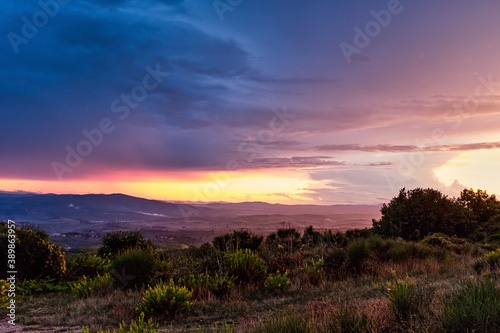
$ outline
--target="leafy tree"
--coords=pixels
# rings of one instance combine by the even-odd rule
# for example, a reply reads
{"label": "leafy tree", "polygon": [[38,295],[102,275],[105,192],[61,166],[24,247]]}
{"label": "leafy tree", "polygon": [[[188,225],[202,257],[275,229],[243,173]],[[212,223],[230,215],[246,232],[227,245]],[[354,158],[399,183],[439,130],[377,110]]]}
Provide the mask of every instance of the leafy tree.
{"label": "leafy tree", "polygon": [[137,232],[128,232],[119,231],[117,232],[111,232],[105,235],[103,239],[101,247],[98,250],[98,255],[102,257],[113,257],[127,250],[132,249],[139,249],[145,251],[153,251],[154,247],[151,241],[145,239],[141,233]]}
{"label": "leafy tree", "polygon": [[[53,243],[45,232],[31,227],[20,228],[16,227],[15,232],[16,239],[15,244],[15,269],[17,272],[17,277],[21,280],[44,279],[59,279],[63,278],[66,272],[66,262],[64,253],[61,247]],[[7,267],[8,252],[8,228],[6,223],[0,223],[0,245],[2,253],[0,263],[3,267]],[[6,270],[1,270],[0,275],[1,280],[6,278]]]}
{"label": "leafy tree", "polygon": [[469,211],[455,200],[449,198],[438,190],[417,188],[413,190],[407,190],[403,188],[397,197],[393,198],[389,204],[383,204],[381,210],[382,216],[380,220],[372,220],[374,231],[380,235],[392,237],[400,237],[407,240],[419,240],[431,233],[437,232],[464,237],[475,229],[476,224]]}
{"label": "leafy tree", "polygon": [[478,189],[475,193],[473,189],[464,189],[457,200],[458,204],[459,203],[470,211],[474,219],[480,226],[488,222],[496,215],[500,214],[500,202],[496,199],[495,195],[488,195],[486,191]]}

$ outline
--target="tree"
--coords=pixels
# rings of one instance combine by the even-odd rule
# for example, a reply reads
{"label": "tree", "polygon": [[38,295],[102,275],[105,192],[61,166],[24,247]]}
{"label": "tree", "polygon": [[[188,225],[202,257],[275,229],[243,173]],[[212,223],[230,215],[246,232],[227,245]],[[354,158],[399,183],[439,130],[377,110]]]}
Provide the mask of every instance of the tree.
{"label": "tree", "polygon": [[403,188],[397,197],[393,198],[389,204],[383,204],[381,210],[382,216],[380,220],[372,220],[374,231],[380,235],[392,237],[400,237],[407,240],[419,240],[431,233],[437,232],[464,237],[474,230],[476,226],[475,222],[468,211],[454,199],[450,199],[439,191],[434,189],[425,189],[419,188],[412,190],[407,190]]}
{"label": "tree", "polygon": [[464,189],[457,200],[457,202],[469,210],[475,220],[477,221],[478,225],[482,225],[488,222],[496,215],[500,214],[500,202],[496,199],[495,195],[488,195],[486,191],[478,189],[475,193],[473,189]]}
{"label": "tree", "polygon": [[[21,280],[44,279],[50,278],[55,279],[59,279],[63,278],[66,272],[66,262],[64,253],[61,247],[53,243],[45,232],[31,227],[17,228],[15,230],[15,269],[17,272],[17,277]],[[0,244],[3,254],[0,261],[2,267],[7,267],[8,250],[8,228],[6,223],[0,223]],[[0,272],[0,279],[6,279],[6,269]]]}
{"label": "tree", "polygon": [[138,232],[122,231],[116,232],[111,232],[105,235],[103,239],[101,247],[98,250],[98,255],[102,257],[113,257],[127,250],[132,249],[139,249],[145,251],[153,251],[154,247],[151,241],[145,239],[142,234]]}

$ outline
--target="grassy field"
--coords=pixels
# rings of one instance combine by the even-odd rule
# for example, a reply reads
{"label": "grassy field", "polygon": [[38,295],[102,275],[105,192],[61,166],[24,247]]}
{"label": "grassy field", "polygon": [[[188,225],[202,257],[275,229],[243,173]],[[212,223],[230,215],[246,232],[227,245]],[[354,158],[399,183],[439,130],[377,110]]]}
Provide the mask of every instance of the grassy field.
{"label": "grassy field", "polygon": [[[369,230],[358,230],[345,233],[319,232],[309,228],[300,234],[293,229],[282,229],[264,238],[242,230],[219,237],[212,243],[181,250],[152,250],[148,245],[111,255],[91,253],[66,256],[67,269],[63,280],[25,281],[19,287],[17,317],[25,332],[41,330],[68,332],[118,330],[120,323],[126,323],[124,332],[137,332],[128,328],[130,322],[137,322],[141,311],[156,324],[160,332],[459,332],[497,332],[500,328],[500,296],[496,271],[500,256],[492,244],[475,244],[463,239],[434,234],[416,242],[381,238]],[[154,286],[164,286],[163,293],[153,294]]]}

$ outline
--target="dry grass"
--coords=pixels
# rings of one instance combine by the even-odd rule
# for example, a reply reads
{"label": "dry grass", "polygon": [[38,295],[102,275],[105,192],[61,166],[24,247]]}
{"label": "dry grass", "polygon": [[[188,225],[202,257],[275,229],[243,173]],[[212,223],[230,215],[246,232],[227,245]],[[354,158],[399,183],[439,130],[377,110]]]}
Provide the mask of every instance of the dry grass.
{"label": "dry grass", "polygon": [[[358,314],[365,314],[371,326],[370,332],[436,332],[435,328],[440,316],[443,302],[456,285],[466,277],[475,275],[471,265],[475,259],[473,255],[457,255],[451,254],[445,258],[410,259],[405,261],[378,263],[374,261],[367,263],[365,273],[342,280],[334,280],[326,273],[325,278],[316,286],[297,276],[290,291],[279,296],[266,295],[259,286],[254,285],[238,286],[222,300],[209,294],[198,300],[191,313],[166,324],[162,324],[161,332],[216,332],[215,325],[221,327],[227,323],[237,332],[248,332],[264,323],[271,318],[293,311],[309,318],[312,333],[326,333],[326,325],[342,306],[347,305],[356,310]],[[19,322],[27,327],[28,332],[43,328],[50,328],[54,331],[76,330],[84,325],[95,331],[99,328],[116,328],[121,321],[128,322],[138,316],[134,309],[141,296],[141,292],[116,291],[108,295],[81,299],[66,293],[51,294],[41,297],[19,297],[18,310]],[[417,285],[422,288],[427,303],[423,307],[421,316],[409,323],[398,323],[391,310],[389,300],[374,285],[383,284],[394,276],[403,277],[408,274]]]}

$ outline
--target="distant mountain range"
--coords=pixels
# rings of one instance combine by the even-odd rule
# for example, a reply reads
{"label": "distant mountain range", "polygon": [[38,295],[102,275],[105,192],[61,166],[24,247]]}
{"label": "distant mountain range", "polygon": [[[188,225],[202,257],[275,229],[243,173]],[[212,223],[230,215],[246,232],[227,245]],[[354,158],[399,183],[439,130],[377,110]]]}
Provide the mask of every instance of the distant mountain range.
{"label": "distant mountain range", "polygon": [[380,217],[379,206],[371,205],[334,205],[330,206],[308,205],[293,205],[271,204],[262,202],[186,204],[144,199],[121,194],[91,194],[85,195],[57,194],[40,194],[21,192],[0,192],[0,220],[11,219],[20,224],[31,223],[46,231],[54,241],[68,248],[93,247],[98,246],[106,233],[119,230],[139,231],[157,243],[177,244],[179,246],[198,244],[211,240],[215,235],[240,229],[248,229],[261,234],[267,234],[285,226],[293,227],[301,231],[307,226],[312,225],[316,228],[342,230],[367,227],[371,225],[371,219]]}
{"label": "distant mountain range", "polygon": [[53,220],[68,219],[91,222],[137,222],[154,221],[183,218],[182,212],[189,212],[190,216],[204,217],[229,216],[264,215],[305,215],[310,214],[319,215],[342,214],[372,214],[377,217],[380,206],[371,205],[333,205],[329,206],[311,205],[294,205],[272,204],[261,202],[190,204],[188,205],[140,198],[121,194],[94,194],[80,195],[64,194],[60,195],[52,194],[40,194],[21,192],[0,192],[0,219],[9,219],[41,223]]}
{"label": "distant mountain range", "polygon": [[158,218],[175,218],[181,216],[179,205],[160,201],[144,199],[120,194],[103,195],[99,194],[77,195],[63,194],[65,195],[47,194],[17,193],[5,193],[0,193],[0,219],[9,218],[15,220],[40,222],[58,219],[67,219],[82,220],[92,222],[123,222],[140,221]]}

